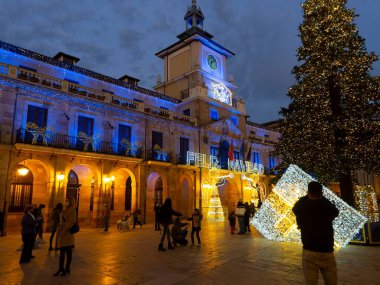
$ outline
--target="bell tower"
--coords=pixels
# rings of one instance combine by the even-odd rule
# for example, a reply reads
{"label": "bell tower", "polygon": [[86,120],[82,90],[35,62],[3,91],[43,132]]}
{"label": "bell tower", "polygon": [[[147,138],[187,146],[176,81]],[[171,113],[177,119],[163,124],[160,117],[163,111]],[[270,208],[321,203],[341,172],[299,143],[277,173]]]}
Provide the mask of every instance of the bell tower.
{"label": "bell tower", "polygon": [[236,87],[233,82],[232,77],[227,75],[227,60],[235,54],[213,40],[213,35],[204,30],[204,22],[205,18],[201,10],[197,5],[196,0],[192,0],[192,4],[188,9],[184,16],[185,26],[185,31],[177,36],[178,41],[155,54],[164,61],[164,76],[163,81],[159,76],[155,89],[159,92],[184,101],[180,105],[178,111],[183,112],[197,118],[200,124],[206,124],[216,120],[215,118],[211,119],[209,115],[211,108],[220,109],[220,114],[219,118],[229,118],[231,111],[237,117],[239,113],[245,113],[244,104],[240,103],[240,108],[235,96]]}

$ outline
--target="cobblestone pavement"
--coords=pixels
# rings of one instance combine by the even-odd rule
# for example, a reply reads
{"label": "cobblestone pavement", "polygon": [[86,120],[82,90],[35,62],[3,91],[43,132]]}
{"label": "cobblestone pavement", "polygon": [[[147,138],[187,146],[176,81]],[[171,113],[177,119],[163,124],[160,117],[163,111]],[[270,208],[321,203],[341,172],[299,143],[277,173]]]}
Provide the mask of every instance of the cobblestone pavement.
{"label": "cobblestone pavement", "polygon": [[[76,245],[74,253],[71,276],[62,277],[51,277],[58,267],[58,253],[48,253],[46,244],[39,249],[34,251],[35,258],[31,263],[23,265],[18,264],[20,252],[15,251],[21,244],[19,235],[12,234],[0,239],[0,284],[55,284],[166,284],[178,284],[182,285],[195,284],[303,284],[303,280],[300,262],[301,246],[297,244],[273,242],[264,239],[256,232],[242,236],[233,236],[229,234],[227,225],[222,223],[205,223],[201,232],[202,247],[178,247],[174,251],[158,252],[159,232],[155,232],[150,225],[132,231],[118,232],[113,226],[107,234],[98,229],[83,229],[76,236]],[[337,258],[340,284],[361,284],[365,285],[380,284],[380,247],[349,246],[337,252]],[[48,239],[47,233],[44,239]]]}

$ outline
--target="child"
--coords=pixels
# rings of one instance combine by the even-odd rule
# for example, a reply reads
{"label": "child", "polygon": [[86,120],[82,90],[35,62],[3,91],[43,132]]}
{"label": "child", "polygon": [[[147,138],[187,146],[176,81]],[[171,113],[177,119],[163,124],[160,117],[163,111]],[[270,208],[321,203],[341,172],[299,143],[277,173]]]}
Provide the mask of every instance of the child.
{"label": "child", "polygon": [[236,221],[236,216],[234,211],[233,211],[229,214],[228,218],[230,225],[231,234],[236,234],[234,233]]}
{"label": "child", "polygon": [[196,233],[196,235],[198,243],[198,247],[202,246],[201,245],[201,241],[200,238],[199,233],[201,229],[201,220],[202,222],[203,215],[201,215],[199,209],[195,209],[193,214],[191,218],[188,218],[189,222],[191,219],[192,223],[192,230],[191,234],[192,246],[194,246],[194,233]]}

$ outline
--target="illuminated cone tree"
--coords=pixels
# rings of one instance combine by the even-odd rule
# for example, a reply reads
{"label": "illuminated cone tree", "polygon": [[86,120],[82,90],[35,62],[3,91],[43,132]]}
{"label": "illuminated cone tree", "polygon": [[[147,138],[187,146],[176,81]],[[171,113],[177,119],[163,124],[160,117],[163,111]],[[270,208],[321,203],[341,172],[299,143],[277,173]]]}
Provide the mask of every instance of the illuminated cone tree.
{"label": "illuminated cone tree", "polygon": [[283,138],[277,145],[275,153],[282,156],[285,165],[291,163],[298,165],[308,172],[316,175],[319,181],[326,183],[336,180],[340,182],[341,196],[348,204],[354,205],[352,176],[353,170],[362,169],[371,172],[379,173],[379,150],[380,122],[379,107],[380,98],[379,93],[380,79],[370,75],[371,66],[377,59],[376,54],[367,52],[364,39],[360,37],[354,20],[357,16],[353,10],[346,7],[346,0],[307,0],[302,5],[304,16],[304,20],[299,29],[302,44],[298,51],[298,57],[299,65],[295,67],[292,72],[295,76],[296,84],[289,89],[288,95],[291,100],[289,107],[280,111],[284,118],[282,125]]}

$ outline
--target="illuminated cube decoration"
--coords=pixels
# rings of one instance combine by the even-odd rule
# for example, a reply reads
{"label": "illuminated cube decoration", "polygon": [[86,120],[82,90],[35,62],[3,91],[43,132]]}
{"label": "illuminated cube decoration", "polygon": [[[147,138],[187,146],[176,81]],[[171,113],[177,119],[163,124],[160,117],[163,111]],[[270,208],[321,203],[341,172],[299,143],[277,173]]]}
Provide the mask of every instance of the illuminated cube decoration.
{"label": "illuminated cube decoration", "polygon": [[[301,238],[300,231],[297,229],[296,218],[292,211],[294,204],[303,196],[307,194],[308,183],[315,180],[296,165],[290,165],[271,193],[264,202],[261,207],[252,220],[252,223],[267,239],[281,241],[286,241],[301,242]],[[339,210],[339,216],[333,221],[335,246],[343,248],[362,227],[366,221],[366,218],[338,197],[330,190],[323,186],[323,195],[329,200],[334,203]]]}

